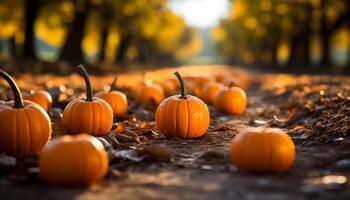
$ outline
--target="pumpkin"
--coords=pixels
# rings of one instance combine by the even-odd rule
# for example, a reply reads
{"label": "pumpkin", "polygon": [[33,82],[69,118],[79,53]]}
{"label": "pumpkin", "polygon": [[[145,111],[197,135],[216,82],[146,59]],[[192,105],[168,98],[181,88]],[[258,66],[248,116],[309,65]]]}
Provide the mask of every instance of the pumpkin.
{"label": "pumpkin", "polygon": [[104,91],[98,92],[95,96],[100,98],[106,101],[111,107],[113,111],[114,116],[122,116],[126,114],[128,106],[128,102],[125,94],[119,91],[114,90],[115,86],[114,88],[117,79],[115,77],[108,92]]}
{"label": "pumpkin", "polygon": [[143,85],[138,93],[137,99],[136,99],[138,103],[142,104],[143,103],[153,103],[157,105],[164,99],[164,92],[162,88],[162,87],[155,83],[149,83],[144,85]]}
{"label": "pumpkin", "polygon": [[264,173],[269,172],[280,173],[284,172],[289,169],[292,165],[295,158],[295,147],[293,142],[289,135],[280,129],[272,128],[248,128],[243,130],[233,138],[231,145],[231,158],[235,166],[239,169],[245,171],[257,173]]}
{"label": "pumpkin", "polygon": [[187,91],[184,80],[178,72],[175,72],[175,74],[179,80],[181,88],[181,95],[174,95],[163,100],[156,110],[156,115],[155,120],[157,129],[168,138],[178,137],[179,138],[195,138],[203,136],[207,130],[209,126],[210,119],[209,112],[207,106],[203,101],[196,97],[191,95],[187,95]]}
{"label": "pumpkin", "polygon": [[63,123],[67,129],[70,134],[86,133],[99,136],[102,135],[107,135],[112,127],[113,121],[113,111],[110,105],[106,101],[102,99],[97,97],[93,97],[93,94],[88,74],[84,67],[80,64],[78,67],[78,72],[83,76],[86,86],[86,98],[81,97],[75,99],[68,104],[64,110],[63,115]]}
{"label": "pumpkin", "polygon": [[39,160],[40,177],[49,183],[57,185],[88,185],[100,181],[106,174],[108,170],[108,160],[106,152],[102,143],[95,137],[85,134],[78,134],[80,135],[73,136],[67,135],[58,137],[54,139],[46,146],[45,146],[40,155]]}
{"label": "pumpkin", "polygon": [[201,98],[202,96],[202,90],[204,85],[212,81],[210,78],[206,77],[197,77],[195,80],[195,81],[192,88],[192,93],[196,96],[197,96]]}
{"label": "pumpkin", "polygon": [[210,82],[206,84],[205,84],[202,91],[202,98],[206,103],[210,104],[214,103],[216,97],[220,90],[224,88],[224,85],[220,83],[214,82]]}
{"label": "pumpkin", "polygon": [[17,85],[10,75],[0,69],[0,76],[7,81],[13,91],[14,101],[6,102],[0,104],[0,153],[4,153],[11,156],[20,157],[29,156],[38,154],[47,143],[51,136],[51,122],[49,117],[45,110],[38,105],[30,101],[23,100],[21,93]]}
{"label": "pumpkin", "polygon": [[233,86],[233,84],[229,84],[231,85],[227,88],[221,90],[216,96],[214,103],[215,108],[220,112],[232,114],[238,114],[236,115],[242,114],[245,112],[247,105],[247,98],[246,94],[244,90],[238,87]]}
{"label": "pumpkin", "polygon": [[171,79],[167,79],[163,81],[158,82],[160,83],[159,84],[162,88],[165,94],[168,95],[174,94],[175,90],[176,92],[177,87]]}
{"label": "pumpkin", "polygon": [[52,104],[52,98],[50,94],[46,91],[44,90],[40,90],[35,92],[33,91],[30,92],[30,95],[26,96],[25,99],[33,102],[38,104],[39,105],[47,112],[49,112],[51,108]]}

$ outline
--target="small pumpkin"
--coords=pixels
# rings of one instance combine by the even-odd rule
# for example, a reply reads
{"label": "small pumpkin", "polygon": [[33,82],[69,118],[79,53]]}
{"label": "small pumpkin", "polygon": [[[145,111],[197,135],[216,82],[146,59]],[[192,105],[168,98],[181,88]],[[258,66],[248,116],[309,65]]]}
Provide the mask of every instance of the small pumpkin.
{"label": "small pumpkin", "polygon": [[245,112],[247,105],[247,98],[246,94],[244,90],[238,87],[233,86],[233,84],[229,84],[231,85],[227,88],[221,90],[216,96],[214,103],[215,108],[220,112],[232,114],[238,114],[236,115],[242,114]]}
{"label": "small pumpkin", "polygon": [[202,98],[206,103],[210,104],[214,103],[216,97],[220,90],[222,90],[224,87],[224,85],[220,83],[214,82],[210,82],[206,84],[205,84],[202,91]]}
{"label": "small pumpkin", "polygon": [[86,133],[99,136],[108,134],[108,133],[112,127],[113,121],[113,111],[110,105],[106,101],[102,99],[97,97],[93,97],[92,89],[88,74],[84,67],[80,64],[78,67],[78,72],[83,76],[86,86],[86,98],[81,97],[75,99],[68,104],[64,110],[63,115],[63,122],[65,126],[70,134]]}
{"label": "small pumpkin", "polygon": [[180,82],[181,90],[181,95],[174,95],[163,100],[156,110],[156,115],[155,120],[157,129],[168,138],[178,137],[179,138],[195,138],[203,136],[206,132],[209,126],[210,119],[209,112],[207,106],[203,101],[196,97],[191,95],[187,95],[187,91],[184,80],[178,72],[174,72]]}
{"label": "small pumpkin", "polygon": [[87,185],[95,183],[101,180],[106,174],[108,170],[108,159],[103,144],[95,137],[85,134],[78,134],[80,135],[73,136],[67,135],[58,137],[52,140],[42,151],[39,158],[40,177],[49,183],[59,185]]}
{"label": "small pumpkin", "polygon": [[259,173],[264,173],[269,172],[280,173],[284,172],[289,169],[292,165],[295,158],[295,147],[293,142],[289,135],[280,129],[274,128],[248,128],[243,130],[233,138],[231,145],[231,158],[236,167],[241,170],[250,172]]}
{"label": "small pumpkin", "polygon": [[162,88],[162,87],[155,83],[148,83],[144,85],[143,85],[139,91],[138,94],[136,101],[141,104],[144,103],[155,103],[157,106],[164,98],[164,92]]}
{"label": "small pumpkin", "polygon": [[213,80],[207,77],[197,77],[194,82],[192,89],[192,93],[196,96],[202,98],[202,90],[204,85],[212,81]]}
{"label": "small pumpkin", "polygon": [[47,112],[49,112],[51,110],[52,102],[52,98],[50,94],[46,91],[44,90],[40,90],[38,91],[31,91],[29,95],[24,97],[26,98],[25,99],[33,102],[38,104],[39,105]]}
{"label": "small pumpkin", "polygon": [[30,101],[23,101],[21,93],[17,85],[10,75],[0,69],[0,76],[6,80],[12,89],[14,97],[14,101],[6,102],[0,104],[0,153],[4,153],[11,156],[21,157],[34,155],[38,154],[47,143],[51,136],[51,122],[49,117],[45,110],[38,105]]}
{"label": "small pumpkin", "polygon": [[174,94],[177,88],[176,84],[173,84],[175,83],[171,80],[173,79],[165,79],[167,80],[160,81],[159,84],[162,88],[165,94],[168,95]]}
{"label": "small pumpkin", "polygon": [[117,78],[118,77],[115,77],[110,87],[110,89],[107,93],[106,91],[102,91],[98,92],[95,96],[100,98],[106,101],[111,107],[113,111],[114,116],[119,117],[125,115],[127,111],[128,106],[128,102],[125,94],[119,91],[115,90],[115,85]]}

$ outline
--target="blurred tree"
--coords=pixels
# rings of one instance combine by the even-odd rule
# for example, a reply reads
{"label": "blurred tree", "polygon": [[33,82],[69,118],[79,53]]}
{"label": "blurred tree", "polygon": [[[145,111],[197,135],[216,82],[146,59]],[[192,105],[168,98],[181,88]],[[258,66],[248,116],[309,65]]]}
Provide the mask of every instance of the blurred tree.
{"label": "blurred tree", "polygon": [[[349,30],[350,22],[350,1],[346,0],[263,0],[259,1],[251,0],[234,0],[232,3],[231,15],[226,19],[221,21],[220,25],[213,31],[212,35],[217,42],[219,51],[232,63],[243,64],[259,64],[273,66],[278,64],[289,65],[295,67],[301,67],[309,65],[311,60],[310,58],[311,48],[314,52],[316,47],[321,49],[321,61],[317,63],[325,68],[330,67],[330,41],[333,34],[341,27],[345,25]],[[321,39],[321,45],[309,46],[315,43],[314,37],[319,35]]]}
{"label": "blurred tree", "polygon": [[0,4],[0,23],[3,27],[0,31],[0,38],[16,40],[23,43],[25,59],[36,59],[53,62],[60,60],[64,60],[74,63],[86,61],[93,64],[100,61],[117,62],[123,64],[131,62],[154,64],[163,61],[176,61],[179,57],[183,58],[187,56],[183,53],[179,56],[179,48],[191,55],[197,52],[200,47],[199,42],[195,40],[196,31],[188,31],[182,18],[174,14],[168,5],[168,1],[160,0],[125,0],[121,1],[101,0],[54,0],[50,1],[36,0],[2,0]]}

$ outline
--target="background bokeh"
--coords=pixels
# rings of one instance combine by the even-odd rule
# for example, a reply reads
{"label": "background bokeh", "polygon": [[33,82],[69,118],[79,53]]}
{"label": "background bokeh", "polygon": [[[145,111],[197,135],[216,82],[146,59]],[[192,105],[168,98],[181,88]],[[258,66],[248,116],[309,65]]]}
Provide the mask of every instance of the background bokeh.
{"label": "background bokeh", "polygon": [[241,66],[248,66],[260,69],[309,72],[346,73],[350,72],[349,55],[350,39],[349,35],[350,17],[350,1],[344,0],[214,0],[127,0],[120,1],[105,0],[0,0],[0,63],[8,69],[14,68],[22,70],[55,71],[63,73],[69,71],[67,66],[82,63],[90,65],[101,71],[130,69],[134,66],[141,67],[154,67],[184,64],[233,64]]}

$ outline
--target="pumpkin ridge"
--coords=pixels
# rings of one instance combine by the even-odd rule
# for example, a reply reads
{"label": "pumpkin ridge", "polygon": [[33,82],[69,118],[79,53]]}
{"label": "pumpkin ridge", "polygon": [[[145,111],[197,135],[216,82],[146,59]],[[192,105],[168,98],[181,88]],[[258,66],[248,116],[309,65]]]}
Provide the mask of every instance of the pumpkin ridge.
{"label": "pumpkin ridge", "polygon": [[20,137],[19,138],[17,128],[16,124],[17,126],[19,119],[18,121],[19,116],[17,111],[19,110],[16,109],[14,110],[15,114],[14,126],[14,133],[16,134],[14,134],[16,138],[15,141],[16,139],[16,156],[19,152],[20,156],[24,156],[22,155],[21,154],[20,147],[19,143],[20,145],[19,141]]}
{"label": "pumpkin ridge", "polygon": [[84,156],[80,156],[82,157],[82,162],[81,162],[83,166],[81,169],[83,168],[84,169],[80,171],[83,171],[82,175],[82,179],[84,183],[85,182],[89,179],[88,174],[87,172],[91,170],[86,168],[88,167],[85,166],[91,166],[89,165],[88,164],[88,159],[90,158],[84,155],[90,155],[90,153],[87,148],[84,147],[85,146],[89,148],[91,146],[84,140],[83,140],[80,142],[83,147],[81,148],[79,149],[82,149],[83,153]]}
{"label": "pumpkin ridge", "polygon": [[[9,140],[9,141],[4,143],[5,147],[10,149],[10,151],[12,151],[15,149],[10,147],[12,146],[8,144],[10,143],[14,143],[15,142],[14,140],[14,136],[15,138],[14,134],[10,134],[11,132],[11,130],[7,130],[6,132],[7,138],[5,138]],[[1,113],[2,115],[1,114],[2,118],[0,118],[1,122],[4,122],[5,124],[6,120],[1,119],[3,118],[7,119],[9,117],[6,115],[10,115],[7,113],[11,112],[10,109],[4,109]],[[8,126],[11,127],[13,126]],[[10,106],[9,108],[11,108]],[[10,140],[11,138],[11,142]]]}
{"label": "pumpkin ridge", "polygon": [[64,110],[63,115],[66,113],[68,113],[69,114],[67,118],[63,118],[63,122],[68,129],[68,133],[72,134],[70,129],[68,128],[69,124],[68,126],[69,120],[70,122],[73,118],[73,113],[75,112],[73,112],[76,106],[75,103],[74,99],[73,101],[72,101],[68,104]]}
{"label": "pumpkin ridge", "polygon": [[[90,104],[89,102],[88,109],[86,109],[86,113],[87,112],[90,119],[90,123],[89,126],[91,127],[88,127],[92,129],[89,129],[94,131],[95,129],[94,130],[94,125],[93,121],[94,123],[95,114],[93,109],[94,105],[93,106],[94,102],[93,100]],[[94,114],[89,114],[92,113]]]}
{"label": "pumpkin ridge", "polygon": [[[102,126],[104,119],[104,114],[103,116],[101,112],[98,112],[99,116],[99,120],[98,124],[96,128],[96,132],[98,132],[94,134],[99,134],[99,132],[102,132],[101,126]],[[98,110],[102,110],[100,109],[104,110],[104,106],[102,104],[98,104]]]}
{"label": "pumpkin ridge", "polygon": [[176,111],[173,113],[173,120],[172,118],[173,122],[174,130],[177,136],[178,134],[178,129],[176,121],[180,120],[182,119],[178,119],[179,115],[178,117],[177,108],[177,102],[175,101],[173,101],[174,103],[173,102],[174,106],[173,104],[174,109],[171,109]]}
{"label": "pumpkin ridge", "polygon": [[176,137],[176,133],[175,135],[173,135],[173,131],[171,129],[171,121],[170,119],[172,118],[168,117],[172,115],[170,107],[171,108],[171,106],[170,106],[172,101],[170,99],[169,101],[166,105],[165,110],[165,114],[164,114],[166,126],[165,127],[166,131],[164,131],[168,134],[170,134],[171,139],[172,137]]}
{"label": "pumpkin ridge", "polygon": [[268,143],[269,141],[268,146],[269,152],[268,156],[269,154],[269,158],[268,161],[269,159],[269,164],[268,169],[274,168],[273,163],[274,158],[273,156],[274,146],[272,141],[270,140],[272,139],[268,139]]}
{"label": "pumpkin ridge", "polygon": [[242,146],[243,146],[244,152],[246,155],[242,157],[243,159],[243,168],[247,168],[247,167],[251,170],[252,170],[250,166],[251,166],[250,161],[251,158],[252,160],[250,153],[251,155],[250,150],[251,143],[250,145],[252,138],[252,134],[249,134],[249,133],[244,137],[247,137],[245,141]]}
{"label": "pumpkin ridge", "polygon": [[187,112],[188,116],[187,125],[187,131],[185,135],[185,138],[187,138],[190,130],[191,119],[190,115],[191,117],[189,102],[190,101],[186,101]]}
{"label": "pumpkin ridge", "polygon": [[[42,134],[41,133],[40,141],[40,145],[44,145],[45,144],[45,140],[46,140],[44,135]],[[33,112],[35,113],[37,118],[39,119],[40,117],[39,113],[37,113],[41,111],[39,111],[35,108],[32,109],[36,111]],[[42,130],[46,129],[46,127],[42,127],[45,125],[41,123],[39,123],[40,125],[40,129],[38,130]],[[46,113],[46,112],[47,111],[43,112]],[[51,130],[52,129],[48,130],[51,131]]]}
{"label": "pumpkin ridge", "polygon": [[30,121],[30,117],[27,112],[27,110],[24,110],[24,121],[26,121],[22,123],[27,125],[26,126],[25,130],[29,141],[29,152],[33,152],[32,146],[33,138],[31,132],[32,129]]}

